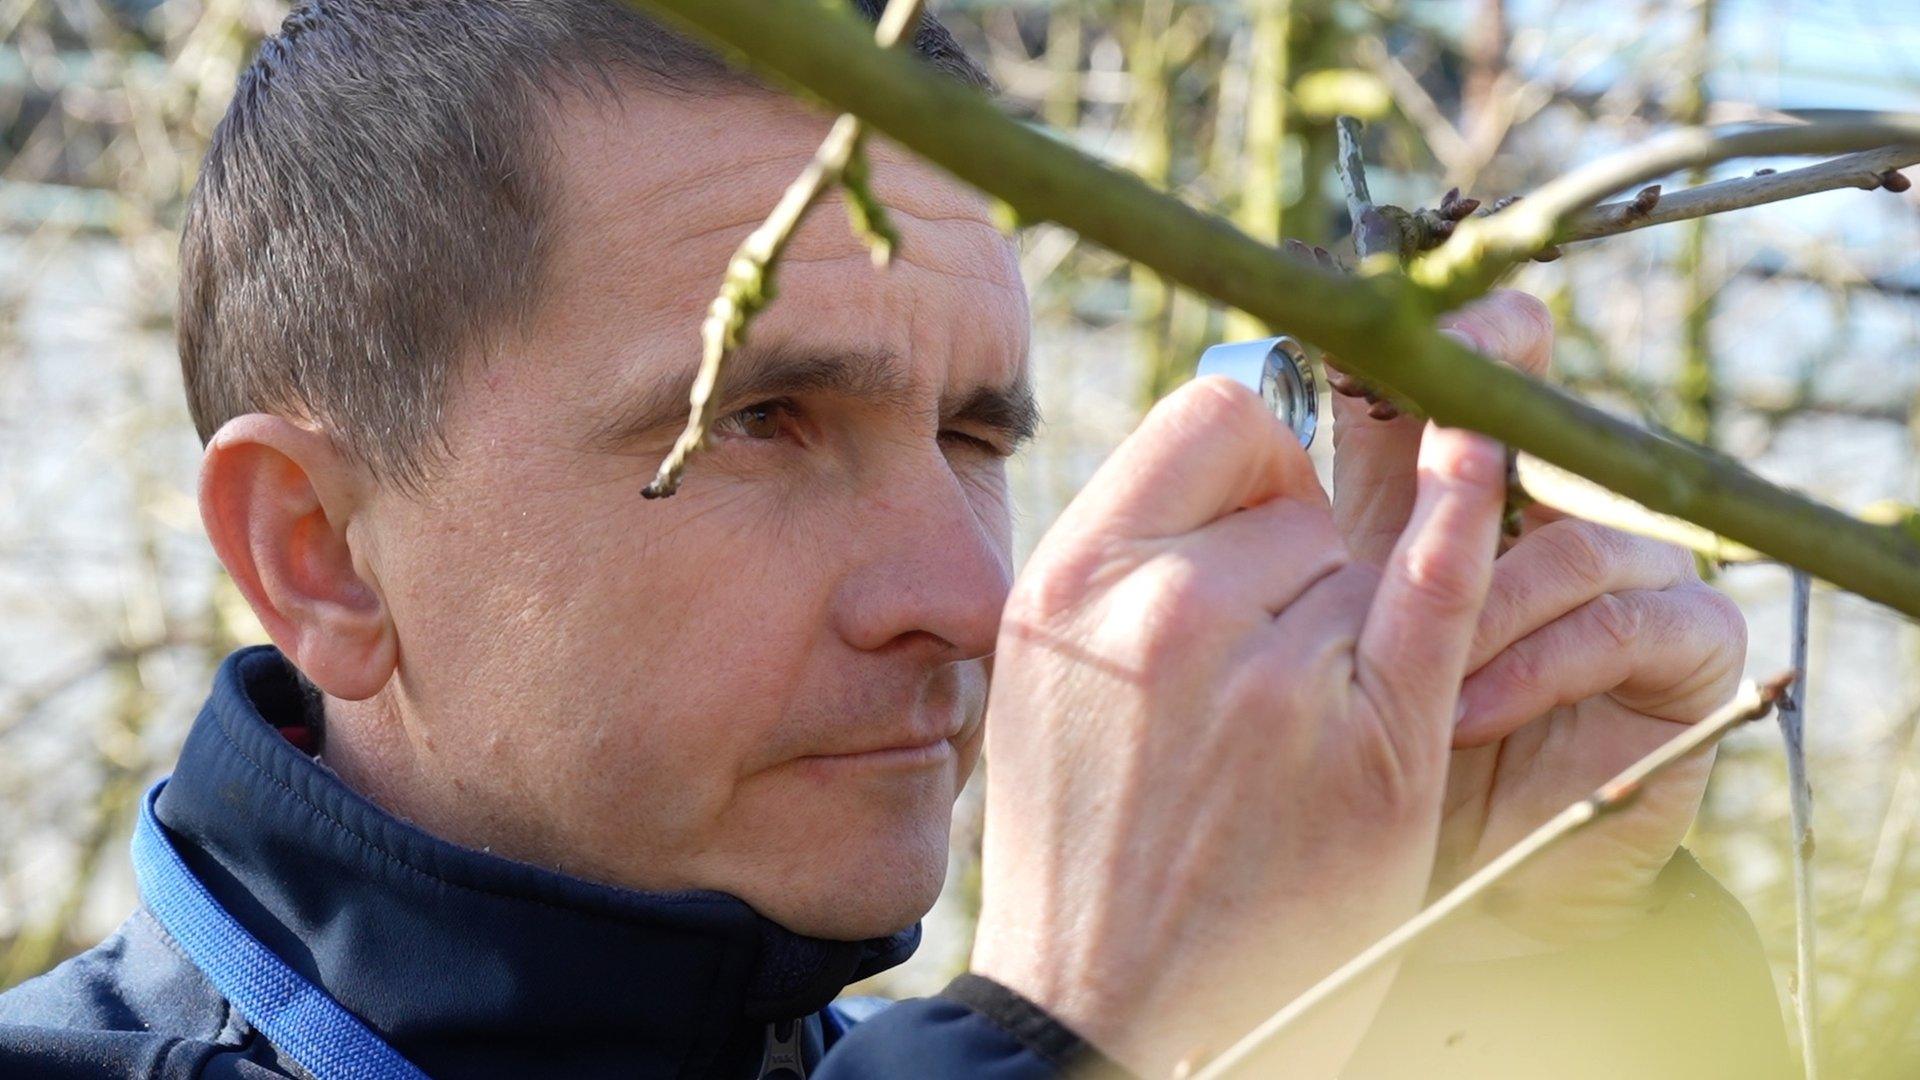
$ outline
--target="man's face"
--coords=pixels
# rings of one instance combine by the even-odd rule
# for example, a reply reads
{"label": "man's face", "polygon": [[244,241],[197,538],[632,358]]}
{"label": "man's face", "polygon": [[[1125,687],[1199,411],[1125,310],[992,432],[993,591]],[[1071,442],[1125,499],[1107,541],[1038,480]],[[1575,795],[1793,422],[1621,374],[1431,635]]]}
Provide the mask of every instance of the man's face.
{"label": "man's face", "polygon": [[679,97],[640,92],[555,110],[551,239],[540,307],[451,394],[445,424],[454,462],[424,497],[378,496],[371,558],[399,638],[400,674],[386,692],[417,789],[395,802],[455,808],[454,838],[584,876],[647,889],[708,888],[734,893],[793,930],[849,939],[908,926],[932,904],[944,875],[950,806],[977,759],[991,651],[1010,576],[1010,520],[1004,460],[1031,421],[1025,378],[1028,320],[1015,254],[979,198],[888,146],[870,146],[874,183],[904,241],[889,270],[876,271],[836,197],[818,206],[780,264],[777,299],[759,316],[721,392],[724,420],[673,498],[648,502],[641,494],[684,421],[703,317],[734,250],[803,168],[828,127],[820,116],[770,94],[741,89]]}

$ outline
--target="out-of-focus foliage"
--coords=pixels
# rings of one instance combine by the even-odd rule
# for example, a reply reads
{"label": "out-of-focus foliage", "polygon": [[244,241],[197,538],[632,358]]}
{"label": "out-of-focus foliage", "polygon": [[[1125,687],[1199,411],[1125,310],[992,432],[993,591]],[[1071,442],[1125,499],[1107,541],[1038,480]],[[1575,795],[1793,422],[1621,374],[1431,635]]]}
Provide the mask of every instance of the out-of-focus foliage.
{"label": "out-of-focus foliage", "polygon": [[[0,0],[0,986],[30,975],[108,931],[132,902],[123,844],[133,796],[166,767],[220,655],[260,633],[205,549],[192,499],[197,447],[185,415],[171,340],[175,230],[200,154],[252,45],[285,11],[267,0]],[[1790,107],[1912,105],[1920,64],[1920,14],[1833,4],[1770,6],[1742,0],[1623,4],[1592,0],[951,0],[934,5],[988,65],[1010,108],[1262,235],[1334,243],[1346,230],[1331,164],[1335,113],[1368,117],[1374,196],[1403,205],[1430,204],[1450,185],[1486,199],[1523,192],[1572,164],[1682,122],[1763,118]],[[1560,262],[1527,268],[1519,284],[1550,300],[1561,327],[1555,378],[1607,405],[1714,444],[1780,480],[1852,510],[1879,499],[1917,501],[1920,194],[1843,192],[1571,248]],[[1920,1058],[1920,632],[1856,597],[1816,593],[1809,724],[1817,808],[1823,1055],[1831,1075],[1905,1077]],[[1185,378],[1204,344],[1259,329],[1053,228],[1023,237],[1023,267],[1035,307],[1035,374],[1050,424],[1014,472],[1024,552],[1150,400]],[[1792,913],[1783,768],[1773,733],[1755,728],[1728,743],[1692,845],[1750,906],[1781,972],[1792,967]],[[888,991],[922,992],[964,962],[977,870],[977,790],[957,815],[953,871],[921,957],[886,981]],[[1751,622],[1753,673],[1786,666],[1785,572],[1752,566],[1719,577]]]}

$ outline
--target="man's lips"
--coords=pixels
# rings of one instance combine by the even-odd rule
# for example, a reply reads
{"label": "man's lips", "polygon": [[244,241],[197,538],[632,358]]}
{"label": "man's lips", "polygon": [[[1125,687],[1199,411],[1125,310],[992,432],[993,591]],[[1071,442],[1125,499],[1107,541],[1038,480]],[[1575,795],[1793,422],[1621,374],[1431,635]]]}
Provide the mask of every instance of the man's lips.
{"label": "man's lips", "polygon": [[936,737],[928,741],[895,743],[858,751],[809,755],[799,758],[800,762],[826,767],[860,767],[914,769],[944,764],[954,757],[954,746],[950,737]]}
{"label": "man's lips", "polygon": [[954,757],[956,741],[973,727],[962,717],[953,717],[950,721],[937,724],[919,723],[904,730],[897,728],[890,732],[870,734],[864,738],[836,740],[836,745],[822,752],[803,755],[797,760],[828,765],[849,765],[919,767],[944,763]]}
{"label": "man's lips", "polygon": [[935,680],[873,680],[854,687],[855,693],[834,695],[831,707],[818,697],[808,702],[804,714],[788,717],[779,743],[767,747],[769,754],[761,768],[774,768],[784,764],[838,772],[849,768],[907,770],[943,766],[954,761],[979,736],[984,716],[984,680],[958,678],[962,673],[950,666]]}

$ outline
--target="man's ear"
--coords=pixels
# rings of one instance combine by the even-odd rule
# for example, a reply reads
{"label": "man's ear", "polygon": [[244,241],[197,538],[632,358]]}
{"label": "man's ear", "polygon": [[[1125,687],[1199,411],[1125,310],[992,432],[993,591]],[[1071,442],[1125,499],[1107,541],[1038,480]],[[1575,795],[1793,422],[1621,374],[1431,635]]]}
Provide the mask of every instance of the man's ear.
{"label": "man's ear", "polygon": [[397,637],[366,551],[355,549],[354,540],[365,542],[365,527],[350,529],[372,491],[365,472],[339,452],[325,434],[282,417],[252,412],[227,421],[211,439],[203,456],[198,493],[202,522],[214,549],[275,644],[324,693],[345,700],[363,700],[376,694],[390,679],[397,662]]}

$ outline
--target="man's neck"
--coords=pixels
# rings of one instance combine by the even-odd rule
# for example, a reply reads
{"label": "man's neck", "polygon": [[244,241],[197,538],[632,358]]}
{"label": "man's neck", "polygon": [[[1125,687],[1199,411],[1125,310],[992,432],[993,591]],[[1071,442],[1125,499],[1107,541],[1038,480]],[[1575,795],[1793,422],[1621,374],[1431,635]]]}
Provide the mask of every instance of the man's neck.
{"label": "man's neck", "polygon": [[528,821],[501,812],[491,801],[445,780],[443,771],[433,767],[436,738],[431,730],[411,717],[397,677],[379,695],[363,701],[349,701],[322,694],[324,733],[316,760],[339,777],[344,784],[391,815],[440,838],[462,846],[565,872],[565,860],[553,858],[551,845],[542,844]]}

